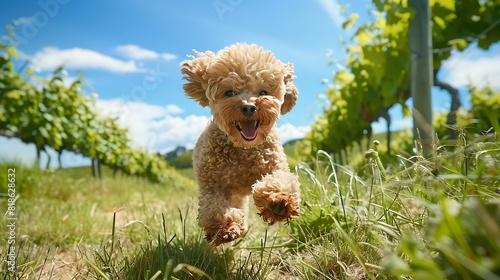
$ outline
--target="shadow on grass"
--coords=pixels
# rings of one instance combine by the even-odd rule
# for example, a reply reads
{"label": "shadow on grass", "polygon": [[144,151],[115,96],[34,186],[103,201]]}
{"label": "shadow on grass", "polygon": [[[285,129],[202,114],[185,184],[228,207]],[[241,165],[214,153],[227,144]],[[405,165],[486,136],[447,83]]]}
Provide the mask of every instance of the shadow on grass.
{"label": "shadow on grass", "polygon": [[138,248],[131,250],[120,241],[115,239],[115,231],[114,226],[110,240],[104,241],[98,250],[94,250],[91,255],[87,255],[86,261],[94,278],[99,279],[266,279],[270,266],[269,256],[271,252],[266,250],[267,238],[261,241],[261,248],[256,248],[255,252],[239,248],[238,244],[226,246],[214,247],[205,241],[202,230],[192,225],[188,228],[186,221],[187,211],[184,216],[179,209],[181,228],[177,228],[178,233],[168,234],[176,222],[165,221],[165,217],[162,213],[162,230],[154,236],[146,226],[147,233]]}
{"label": "shadow on grass", "polygon": [[126,266],[123,273],[124,279],[151,279],[157,276],[162,276],[158,279],[171,279],[171,276],[180,279],[218,279],[218,276],[227,275],[226,267],[225,263],[229,262],[231,257],[229,251],[220,254],[213,249],[199,234],[185,238],[174,236],[169,240],[167,240],[158,235],[156,242],[150,242],[141,248],[141,250],[130,267]]}

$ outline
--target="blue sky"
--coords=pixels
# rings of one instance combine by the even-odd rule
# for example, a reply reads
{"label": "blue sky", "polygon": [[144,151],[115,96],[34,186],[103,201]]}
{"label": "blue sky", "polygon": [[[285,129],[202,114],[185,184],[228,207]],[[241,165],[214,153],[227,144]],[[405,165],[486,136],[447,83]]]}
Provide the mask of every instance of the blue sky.
{"label": "blue sky", "polygon": [[[110,1],[42,0],[38,1],[16,0],[4,0],[0,6],[0,27],[16,21],[20,51],[39,75],[48,77],[51,71],[62,63],[67,67],[69,82],[80,72],[85,75],[92,93],[96,94],[98,107],[102,114],[120,117],[120,123],[130,129],[135,144],[151,151],[167,151],[178,145],[192,146],[210,116],[209,110],[186,98],[182,90],[183,81],[178,66],[195,49],[199,51],[211,50],[216,51],[236,42],[254,43],[272,51],[281,61],[295,63],[296,83],[300,93],[298,102],[292,112],[282,117],[277,125],[283,141],[302,137],[321,110],[318,105],[326,86],[322,81],[331,78],[336,70],[336,64],[343,65],[344,57],[342,41],[349,41],[351,35],[342,30],[341,25],[346,18],[340,11],[341,7],[336,0],[300,1],[265,1],[231,0],[201,1]],[[441,75],[452,84],[463,87],[468,79],[482,83],[499,83],[490,77],[499,76],[500,47],[494,46],[489,52],[483,52],[473,48],[453,56]],[[34,148],[24,146],[16,142],[0,139],[0,156],[13,157],[18,156],[26,160],[34,158]],[[361,23],[373,17],[369,12],[370,0],[351,1],[346,13],[358,12]],[[448,101],[446,94],[436,93],[432,100],[435,108],[446,108]],[[69,153],[65,158],[65,165],[81,165],[89,162]],[[409,120],[402,120],[397,107],[392,114],[396,120],[393,130],[410,124]],[[386,125],[375,124],[375,129],[379,131]],[[458,69],[481,69],[478,71],[458,71]]]}

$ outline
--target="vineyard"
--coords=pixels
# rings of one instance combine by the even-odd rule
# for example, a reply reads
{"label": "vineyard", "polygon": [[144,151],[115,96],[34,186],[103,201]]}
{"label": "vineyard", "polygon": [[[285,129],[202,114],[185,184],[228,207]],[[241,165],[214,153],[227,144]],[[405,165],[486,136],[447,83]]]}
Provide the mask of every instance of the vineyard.
{"label": "vineyard", "polygon": [[36,145],[37,157],[39,161],[41,152],[46,152],[47,148],[51,148],[58,152],[60,167],[62,151],[70,151],[92,159],[96,166],[101,163],[125,174],[145,177],[152,182],[165,182],[169,180],[169,168],[165,160],[156,154],[150,154],[140,148],[134,148],[127,130],[118,126],[117,119],[100,116],[95,105],[95,101],[91,95],[86,94],[86,83],[82,75],[68,86],[65,80],[63,67],[56,69],[48,80],[38,76],[32,70],[16,71],[15,65],[19,60],[14,34],[10,25],[10,36],[5,36],[0,46],[0,135],[21,140],[22,142]]}
{"label": "vineyard", "polygon": [[[300,180],[301,196],[300,216],[286,224],[266,225],[249,199],[248,234],[232,243],[217,247],[208,244],[197,220],[198,192],[192,169],[192,152],[181,147],[163,157],[135,146],[128,130],[120,126],[118,119],[101,115],[96,105],[97,99],[83,75],[70,80],[62,66],[46,77],[33,70],[18,46],[12,24],[7,27],[8,34],[0,42],[0,137],[14,138],[36,147],[37,163],[30,165],[0,160],[0,208],[3,212],[0,240],[5,240],[0,247],[0,279],[233,279],[237,280],[304,279],[500,279],[500,89],[485,83],[456,89],[439,75],[444,62],[455,52],[465,51],[470,46],[485,49],[500,41],[500,0],[432,0],[432,21],[434,86],[449,96],[449,110],[434,113],[433,124],[437,141],[428,155],[408,130],[389,132],[391,122],[390,109],[399,104],[405,115],[410,115],[410,51],[408,47],[408,22],[414,12],[404,0],[371,0],[373,22],[359,23],[359,15],[353,14],[342,26],[354,36],[345,44],[346,62],[334,74],[326,90],[322,113],[315,121],[305,138],[283,144],[289,164]],[[40,158],[53,150],[57,151],[60,168],[63,153],[70,152],[92,159],[94,177],[86,167],[40,169]],[[380,118],[387,120],[387,134],[372,134],[372,124]],[[470,101],[464,107],[458,91],[466,94]],[[101,164],[103,178],[95,180]],[[305,96],[313,90],[304,87]],[[126,176],[112,176],[118,172]],[[9,228],[13,220],[16,228]]]}
{"label": "vineyard", "polygon": [[[18,56],[13,26],[8,26],[9,36],[4,36],[0,49],[0,135],[19,139],[23,142],[35,145],[38,160],[41,153],[50,148],[57,152],[60,166],[62,151],[69,151],[92,159],[93,169],[103,164],[126,174],[143,176],[154,182],[168,181],[168,164],[159,156],[134,147],[126,129],[120,127],[116,119],[99,116],[82,74],[70,84],[66,81],[63,68],[56,69],[49,78],[38,77]],[[333,155],[340,162],[346,163],[347,153],[355,147],[356,151],[362,150],[361,143],[369,143],[372,135],[372,123],[382,118],[386,120],[388,133],[384,152],[391,156],[392,147],[403,147],[411,138],[391,140],[389,109],[399,104],[405,117],[411,114],[407,103],[410,98],[409,82],[410,51],[408,47],[408,28],[411,12],[406,1],[373,1],[374,22],[358,23],[358,15],[353,13],[343,25],[346,30],[356,28],[350,44],[346,45],[346,62],[344,68],[337,71],[325,93],[327,98],[322,113],[311,126],[311,131],[297,147],[303,160],[312,159],[321,150]],[[452,51],[463,51],[472,44],[484,50],[500,40],[500,1],[459,1],[443,0],[432,2],[432,21],[434,86],[444,90],[450,96],[450,107],[445,117],[435,116],[434,121],[439,139],[456,139],[459,133],[456,128],[458,123],[462,126],[472,124],[479,135],[491,128],[500,131],[498,109],[498,91],[486,85],[469,87],[472,109],[464,109],[457,89],[437,77],[445,59],[449,58]]]}
{"label": "vineyard", "polygon": [[[410,116],[410,109],[407,102],[410,98],[410,58],[411,52],[408,45],[410,19],[413,12],[406,1],[384,1],[374,0],[374,21],[357,25],[358,14],[353,14],[343,25],[344,29],[351,29],[357,27],[345,50],[347,55],[346,62],[343,68],[336,72],[325,94],[327,98],[323,109],[323,113],[312,125],[311,131],[306,137],[305,144],[300,148],[306,158],[314,157],[318,151],[322,150],[332,154],[345,154],[364,138],[370,139],[372,132],[371,124],[382,118],[386,120],[388,133],[386,151],[391,154],[391,117],[388,111],[396,104],[401,105],[403,116]],[[458,112],[462,105],[458,89],[440,79],[438,75],[444,61],[450,57],[452,51],[461,52],[469,46],[475,46],[485,50],[500,40],[500,1],[464,1],[442,0],[431,1],[434,86],[443,90],[449,94],[450,106],[446,118],[439,125],[446,129],[440,129],[439,139],[456,139],[458,134],[456,127],[458,117],[468,115],[482,127],[476,127],[476,131],[487,130],[493,126],[498,133],[500,128],[498,124],[499,98],[497,92],[487,85],[469,87],[472,98],[473,109],[470,113]],[[401,143],[397,142],[394,146],[399,147]]]}

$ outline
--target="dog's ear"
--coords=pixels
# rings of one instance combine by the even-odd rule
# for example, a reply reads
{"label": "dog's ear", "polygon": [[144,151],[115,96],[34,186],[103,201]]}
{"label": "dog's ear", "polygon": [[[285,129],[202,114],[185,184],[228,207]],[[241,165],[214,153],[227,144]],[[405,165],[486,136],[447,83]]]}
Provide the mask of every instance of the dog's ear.
{"label": "dog's ear", "polygon": [[181,63],[181,73],[185,75],[182,77],[188,81],[188,82],[182,86],[187,95],[201,104],[201,106],[205,107],[209,105],[209,101],[206,95],[206,89],[208,85],[207,81],[204,77],[211,60],[214,55],[212,52],[208,52],[204,53],[195,51],[198,57],[192,56],[188,56],[192,59],[186,60]]}
{"label": "dog's ear", "polygon": [[294,81],[296,77],[293,73],[293,69],[294,70],[293,64],[289,63],[285,65],[285,66],[287,70],[287,73],[284,79],[285,87],[286,85],[286,90],[284,98],[284,102],[281,106],[281,114],[283,115],[289,112],[294,106],[298,97],[298,91],[294,84],[293,83],[293,79]]}

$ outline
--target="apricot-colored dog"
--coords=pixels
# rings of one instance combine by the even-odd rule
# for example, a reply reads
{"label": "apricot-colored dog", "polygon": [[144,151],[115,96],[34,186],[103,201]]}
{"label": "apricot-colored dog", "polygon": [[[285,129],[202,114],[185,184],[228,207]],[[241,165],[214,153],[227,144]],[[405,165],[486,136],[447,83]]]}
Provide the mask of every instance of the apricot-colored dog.
{"label": "apricot-colored dog", "polygon": [[253,195],[254,203],[264,221],[271,225],[280,221],[289,222],[292,217],[299,215],[300,195],[298,177],[290,171],[277,133],[276,122],[280,115],[288,113],[296,103],[298,92],[294,84],[293,64],[280,62],[272,53],[255,45],[235,44],[220,51],[216,54],[212,52],[195,52],[197,57],[192,56],[181,64],[181,70],[187,82],[184,86],[185,93],[204,107],[208,106],[211,110],[213,117],[197,141],[193,155],[194,170],[199,187],[199,209],[198,222],[205,232],[207,241],[217,245],[235,240],[247,232],[248,196]]}

